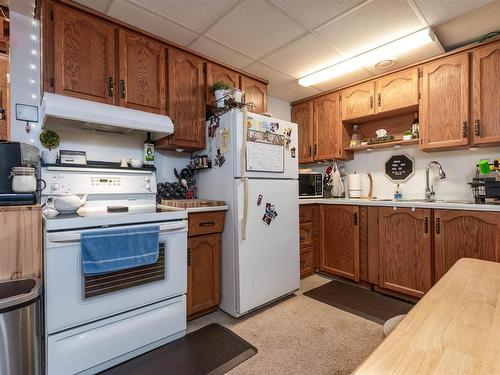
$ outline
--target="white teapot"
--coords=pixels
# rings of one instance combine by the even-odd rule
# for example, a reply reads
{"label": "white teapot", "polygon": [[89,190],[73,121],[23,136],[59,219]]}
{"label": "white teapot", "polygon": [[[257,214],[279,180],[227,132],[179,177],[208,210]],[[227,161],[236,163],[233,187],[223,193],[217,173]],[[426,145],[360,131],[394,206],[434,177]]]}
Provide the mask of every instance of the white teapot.
{"label": "white teapot", "polygon": [[87,195],[86,193],[81,199],[77,195],[72,194],[66,195],[48,197],[46,202],[48,207],[56,210],[62,213],[71,213],[75,212],[86,203]]}

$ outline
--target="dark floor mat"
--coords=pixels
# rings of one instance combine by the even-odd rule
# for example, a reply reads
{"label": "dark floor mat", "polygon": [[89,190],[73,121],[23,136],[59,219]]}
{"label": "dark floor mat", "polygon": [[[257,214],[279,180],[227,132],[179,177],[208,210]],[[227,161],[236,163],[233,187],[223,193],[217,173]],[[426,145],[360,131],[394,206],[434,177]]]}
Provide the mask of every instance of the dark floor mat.
{"label": "dark floor mat", "polygon": [[192,375],[211,374],[209,375],[223,374],[258,353],[256,348],[228,329],[218,324],[210,324],[179,339],[105,371],[100,375],[142,375],[146,374],[151,375],[161,374]]}
{"label": "dark floor mat", "polygon": [[334,280],[324,285],[304,293],[304,295],[348,312],[362,317],[380,324],[395,316],[407,313],[414,305],[395,298],[394,298],[360,287]]}

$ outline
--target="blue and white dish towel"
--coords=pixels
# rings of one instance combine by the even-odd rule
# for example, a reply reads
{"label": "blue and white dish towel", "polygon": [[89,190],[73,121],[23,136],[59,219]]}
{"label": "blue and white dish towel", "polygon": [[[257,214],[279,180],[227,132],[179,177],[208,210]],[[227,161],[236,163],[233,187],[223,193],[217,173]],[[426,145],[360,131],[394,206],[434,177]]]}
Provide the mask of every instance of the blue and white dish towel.
{"label": "blue and white dish towel", "polygon": [[83,270],[85,275],[102,274],[136,267],[155,263],[158,259],[159,253],[159,226],[148,226],[146,227],[123,229],[104,229],[93,231],[85,232],[81,234],[81,242]]}

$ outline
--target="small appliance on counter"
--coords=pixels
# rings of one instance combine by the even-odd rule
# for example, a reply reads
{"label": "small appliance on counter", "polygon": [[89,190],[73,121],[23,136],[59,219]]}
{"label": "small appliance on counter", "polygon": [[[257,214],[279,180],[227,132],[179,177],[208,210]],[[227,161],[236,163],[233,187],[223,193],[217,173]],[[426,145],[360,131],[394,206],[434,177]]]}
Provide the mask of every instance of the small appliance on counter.
{"label": "small appliance on counter", "polygon": [[500,203],[500,158],[491,163],[487,160],[480,160],[476,167],[476,174],[472,181],[468,184],[471,186],[476,204],[495,203]]}
{"label": "small appliance on counter", "polygon": [[[36,191],[37,185],[36,180],[37,168],[39,157],[39,151],[37,147],[28,144],[17,142],[0,142],[0,205],[28,205],[37,203]],[[13,189],[13,179],[15,179]],[[16,179],[13,175],[18,176]]]}
{"label": "small appliance on counter", "polygon": [[309,172],[307,173],[299,173],[299,199],[308,198],[323,198],[323,174],[318,172]]}
{"label": "small appliance on counter", "polygon": [[361,198],[362,189],[361,184],[361,175],[356,173],[348,175],[348,183],[349,197],[352,198]]}

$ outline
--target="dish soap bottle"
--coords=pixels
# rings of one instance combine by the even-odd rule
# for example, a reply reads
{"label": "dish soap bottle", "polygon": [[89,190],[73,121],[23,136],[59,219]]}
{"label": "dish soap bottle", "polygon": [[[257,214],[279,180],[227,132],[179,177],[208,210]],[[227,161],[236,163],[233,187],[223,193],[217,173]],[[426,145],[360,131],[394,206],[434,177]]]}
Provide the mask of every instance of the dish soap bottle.
{"label": "dish soap bottle", "polygon": [[394,200],[398,200],[402,199],[402,194],[400,188],[400,184],[397,184],[394,192]]}
{"label": "dish soap bottle", "polygon": [[147,166],[153,166],[154,164],[154,144],[151,138],[151,132],[147,132],[147,137],[145,141],[144,140],[143,151],[143,164]]}

